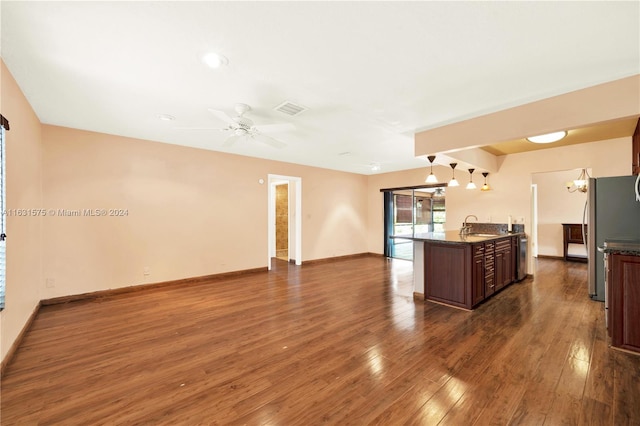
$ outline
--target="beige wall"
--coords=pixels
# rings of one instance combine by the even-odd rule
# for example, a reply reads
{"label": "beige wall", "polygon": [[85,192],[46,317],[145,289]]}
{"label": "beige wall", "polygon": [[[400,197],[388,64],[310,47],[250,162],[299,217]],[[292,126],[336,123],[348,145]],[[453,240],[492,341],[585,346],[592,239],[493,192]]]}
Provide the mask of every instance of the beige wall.
{"label": "beige wall", "polygon": [[[0,60],[0,86],[1,112],[10,121],[10,130],[6,132],[7,181],[6,185],[8,209],[23,209],[40,208],[42,204],[41,173],[42,165],[41,126],[36,116],[4,63]],[[3,359],[41,298],[42,274],[41,252],[42,220],[36,217],[25,217],[7,216],[7,244],[6,307],[0,314],[1,339],[0,344],[0,354]]]}
{"label": "beige wall", "polygon": [[566,183],[578,178],[581,170],[573,169],[553,172],[535,173],[532,177],[532,183],[537,186],[538,213],[537,230],[538,254],[549,256],[563,256],[563,230],[562,223],[582,223],[584,210],[587,194],[579,191],[569,193],[566,188]]}
{"label": "beige wall", "polygon": [[[447,230],[459,229],[466,215],[475,214],[481,222],[507,223],[509,214],[516,220],[524,220],[526,233],[531,233],[531,196],[530,191],[533,173],[572,169],[586,167],[591,168],[594,177],[614,176],[631,174],[631,137],[622,138],[577,145],[547,149],[503,156],[498,158],[501,165],[499,172],[489,175],[488,181],[493,190],[486,192],[466,190],[463,183],[468,181],[468,174],[461,170],[455,173],[461,187],[447,188],[446,197],[447,221],[445,226]],[[370,252],[383,253],[383,204],[380,189],[406,186],[423,185],[429,169],[424,168],[370,176],[368,192],[369,196],[368,239]],[[451,177],[451,169],[440,166],[433,169],[440,182],[447,182]],[[480,183],[482,177],[475,172],[475,182]]]}
{"label": "beige wall", "polygon": [[[366,176],[358,175],[222,153],[52,126],[43,126],[44,156],[44,204],[47,209],[79,211],[86,209],[125,209],[126,217],[47,217],[44,221],[44,279],[54,280],[54,287],[42,289],[46,298],[119,287],[263,267],[267,267],[267,185],[258,183],[270,173],[302,178],[302,261],[366,252]],[[143,275],[146,266],[151,274]]]}

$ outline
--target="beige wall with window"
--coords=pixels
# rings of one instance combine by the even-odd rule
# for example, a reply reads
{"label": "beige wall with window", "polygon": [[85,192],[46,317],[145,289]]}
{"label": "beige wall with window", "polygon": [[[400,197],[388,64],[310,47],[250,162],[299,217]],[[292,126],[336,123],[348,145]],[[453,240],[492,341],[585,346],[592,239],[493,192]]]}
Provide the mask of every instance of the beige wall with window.
{"label": "beige wall with window", "polygon": [[[42,154],[40,122],[4,63],[0,60],[0,106],[2,113],[10,122],[10,130],[5,133],[6,153],[6,200],[8,209],[39,209],[42,204]],[[42,277],[42,219],[38,217],[7,215],[7,257],[5,309],[0,313],[0,353],[3,360],[10,348],[41,299]]]}

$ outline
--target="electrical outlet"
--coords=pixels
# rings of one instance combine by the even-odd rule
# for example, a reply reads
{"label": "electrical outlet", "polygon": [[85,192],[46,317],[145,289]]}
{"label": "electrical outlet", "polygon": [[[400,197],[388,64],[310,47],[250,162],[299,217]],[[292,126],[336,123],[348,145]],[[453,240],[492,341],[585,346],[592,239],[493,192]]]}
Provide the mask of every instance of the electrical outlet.
{"label": "electrical outlet", "polygon": [[521,216],[517,218],[517,223],[522,224],[524,224],[524,217]]}
{"label": "electrical outlet", "polygon": [[150,268],[147,266],[146,265],[143,269],[143,275],[147,276],[150,275]]}
{"label": "electrical outlet", "polygon": [[485,222],[487,223],[491,223],[491,216],[489,215],[485,217]]}
{"label": "electrical outlet", "polygon": [[51,278],[47,278],[45,284],[47,289],[48,288],[54,288],[55,286],[55,280]]}

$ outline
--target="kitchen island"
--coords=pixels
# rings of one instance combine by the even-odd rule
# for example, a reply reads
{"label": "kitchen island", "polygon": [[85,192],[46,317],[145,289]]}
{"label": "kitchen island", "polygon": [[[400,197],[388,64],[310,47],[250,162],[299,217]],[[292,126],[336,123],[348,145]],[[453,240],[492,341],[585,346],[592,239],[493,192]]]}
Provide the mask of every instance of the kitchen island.
{"label": "kitchen island", "polygon": [[472,309],[495,293],[516,280],[516,273],[518,249],[518,237],[525,233],[504,233],[496,234],[472,233],[468,235],[462,235],[457,231],[446,231],[448,232],[417,234],[412,237],[414,248],[414,297],[465,309]]}

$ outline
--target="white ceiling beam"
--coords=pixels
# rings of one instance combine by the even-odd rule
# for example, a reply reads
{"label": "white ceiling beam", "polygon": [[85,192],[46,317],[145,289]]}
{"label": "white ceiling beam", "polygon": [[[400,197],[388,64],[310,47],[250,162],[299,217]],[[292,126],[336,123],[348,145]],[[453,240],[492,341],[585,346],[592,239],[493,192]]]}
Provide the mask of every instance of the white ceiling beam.
{"label": "white ceiling beam", "polygon": [[499,168],[498,160],[496,156],[479,148],[471,148],[473,149],[462,150],[453,152],[449,152],[445,155],[455,161],[451,161],[453,162],[463,163],[470,166],[468,168],[472,167],[479,171],[487,171],[495,174]]}

